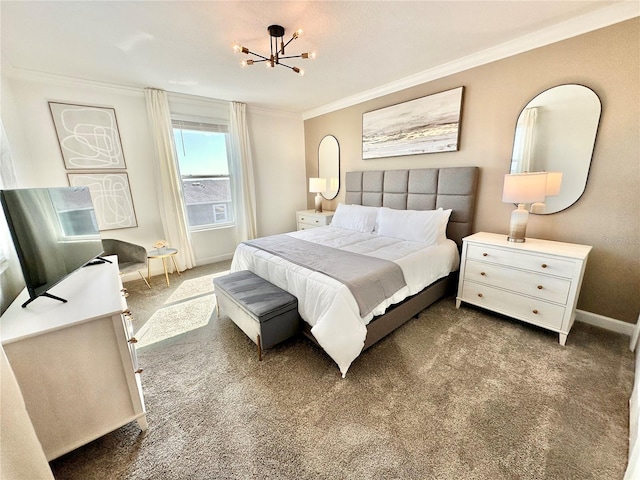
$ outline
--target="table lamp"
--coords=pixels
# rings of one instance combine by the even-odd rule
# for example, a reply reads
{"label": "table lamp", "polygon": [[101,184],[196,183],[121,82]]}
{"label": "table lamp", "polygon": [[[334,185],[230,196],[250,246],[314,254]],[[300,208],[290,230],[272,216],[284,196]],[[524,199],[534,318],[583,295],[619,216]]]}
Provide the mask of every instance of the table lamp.
{"label": "table lamp", "polygon": [[[546,182],[545,197],[546,201],[546,197],[555,196],[559,195],[561,187],[562,177],[562,172],[544,172],[547,176]],[[546,204],[542,202],[532,203],[530,210],[530,213],[540,214],[544,214],[546,209]]]}
{"label": "table lamp", "polygon": [[326,191],[327,184],[327,180],[324,178],[309,178],[309,193],[316,193],[315,200],[315,212],[322,213],[322,197],[321,193]]}
{"label": "table lamp", "polygon": [[532,204],[538,202],[543,202],[545,198],[547,178],[547,172],[541,172],[539,173],[528,173],[506,174],[504,178],[503,195],[502,202],[519,204],[517,209],[513,210],[511,217],[508,241],[519,243],[525,242],[525,235],[529,212],[525,207],[525,204]]}

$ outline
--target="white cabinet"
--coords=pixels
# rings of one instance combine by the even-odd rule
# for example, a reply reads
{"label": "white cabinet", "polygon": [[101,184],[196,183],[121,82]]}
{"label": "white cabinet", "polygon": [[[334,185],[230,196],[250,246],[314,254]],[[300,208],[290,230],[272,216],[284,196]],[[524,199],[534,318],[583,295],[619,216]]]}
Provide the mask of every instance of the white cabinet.
{"label": "white cabinet", "polygon": [[296,211],[297,230],[302,230],[329,225],[335,212],[331,211],[315,212],[315,210]]}
{"label": "white cabinet", "polygon": [[559,333],[559,343],[565,345],[566,339],[575,319],[575,311],[588,256],[592,247],[588,246],[527,238],[525,243],[508,243],[506,235],[480,232],[464,238],[463,243],[459,283],[456,305],[459,309],[461,302],[473,304]]}
{"label": "white cabinet", "polygon": [[0,338],[10,364],[15,374],[36,433],[48,460],[58,457],[130,422],[136,420],[143,431],[147,429],[146,415],[131,323],[117,266],[117,257],[109,257],[113,263],[83,267],[49,291],[53,294],[69,301],[65,304],[45,297],[38,298],[25,308],[20,307],[29,296],[24,290],[0,318]]}

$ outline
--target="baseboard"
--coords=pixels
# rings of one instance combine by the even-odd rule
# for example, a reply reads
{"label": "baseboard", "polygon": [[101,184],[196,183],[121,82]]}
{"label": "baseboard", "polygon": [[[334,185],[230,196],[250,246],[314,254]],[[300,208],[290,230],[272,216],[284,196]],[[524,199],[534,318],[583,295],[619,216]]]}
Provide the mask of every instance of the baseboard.
{"label": "baseboard", "polygon": [[204,258],[200,258],[196,259],[197,265],[202,265],[216,263],[224,261],[231,260],[233,257],[233,253],[230,253],[226,254]]}
{"label": "baseboard", "polygon": [[631,336],[633,333],[635,326],[634,324],[618,320],[612,318],[589,312],[577,309],[576,312],[576,320],[585,323],[626,335]]}

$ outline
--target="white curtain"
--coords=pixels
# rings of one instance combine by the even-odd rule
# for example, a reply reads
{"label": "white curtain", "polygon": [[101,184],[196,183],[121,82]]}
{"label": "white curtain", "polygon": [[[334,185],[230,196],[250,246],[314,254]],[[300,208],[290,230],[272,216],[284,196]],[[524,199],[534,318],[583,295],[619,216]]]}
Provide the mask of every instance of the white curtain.
{"label": "white curtain", "polygon": [[[11,152],[4,127],[0,119],[0,189],[9,189],[17,187],[16,179]],[[8,228],[3,217],[0,223],[0,274],[6,269],[8,265],[9,252],[11,251],[11,241]]]}
{"label": "white curtain", "polygon": [[257,237],[256,206],[255,186],[249,136],[246,121],[246,105],[241,103],[233,102],[230,105],[230,150],[232,177],[232,189],[236,216],[237,238],[238,242],[249,240]]}
{"label": "white curtain", "polygon": [[145,93],[148,115],[153,136],[156,156],[156,164],[153,169],[156,173],[156,181],[159,186],[156,190],[159,209],[165,238],[171,247],[178,249],[177,260],[180,269],[195,267],[195,258],[192,247],[186,214],[186,209],[182,192],[182,183],[175,156],[175,151],[171,118],[167,96],[165,91],[146,87]]}
{"label": "white curtain", "polygon": [[530,172],[533,158],[536,136],[536,125],[538,113],[538,106],[524,109],[519,119],[517,127],[520,130],[519,135],[519,143],[514,150],[517,151],[518,163],[516,172]]}

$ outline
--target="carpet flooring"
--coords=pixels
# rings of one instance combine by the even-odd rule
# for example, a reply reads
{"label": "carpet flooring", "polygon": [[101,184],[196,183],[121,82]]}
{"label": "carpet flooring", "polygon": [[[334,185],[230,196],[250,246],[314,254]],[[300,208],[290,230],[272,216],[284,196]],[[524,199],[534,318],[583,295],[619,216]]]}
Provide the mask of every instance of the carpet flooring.
{"label": "carpet flooring", "polygon": [[129,305],[134,314],[149,430],[142,434],[135,421],[50,463],[56,479],[582,479],[621,479],[625,470],[628,445],[628,403],[633,381],[633,360],[627,337],[577,322],[563,348],[553,333],[464,305],[457,311],[454,297],[444,298],[361,355],[342,380],[337,366],[323,351],[301,335],[266,351],[262,362],[258,362],[256,347],[228,318],[216,318],[212,278],[228,269],[228,262],[193,269],[171,279],[170,288],[155,278],[150,291],[141,280],[127,283]]}

